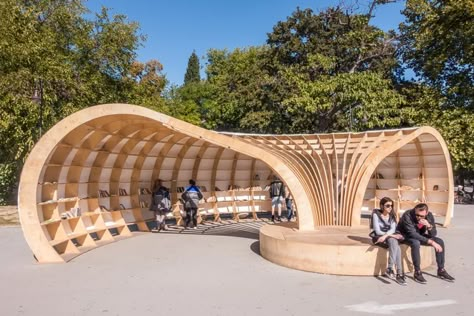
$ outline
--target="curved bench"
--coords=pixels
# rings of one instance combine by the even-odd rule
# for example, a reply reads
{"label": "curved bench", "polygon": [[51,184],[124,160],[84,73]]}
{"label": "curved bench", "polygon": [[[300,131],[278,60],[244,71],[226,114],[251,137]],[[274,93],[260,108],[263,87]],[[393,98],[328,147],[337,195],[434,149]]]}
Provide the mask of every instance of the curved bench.
{"label": "curved bench", "polygon": [[[273,225],[266,225],[260,228],[260,252],[263,257],[272,262],[290,268],[306,271],[339,275],[381,275],[387,267],[388,253],[386,249],[373,245],[368,235],[369,231],[367,226],[353,227],[322,227],[316,231],[299,231],[295,222]],[[403,264],[405,273],[413,270],[409,246],[402,243],[401,247]],[[421,247],[421,269],[426,268],[432,264],[432,247]]]}

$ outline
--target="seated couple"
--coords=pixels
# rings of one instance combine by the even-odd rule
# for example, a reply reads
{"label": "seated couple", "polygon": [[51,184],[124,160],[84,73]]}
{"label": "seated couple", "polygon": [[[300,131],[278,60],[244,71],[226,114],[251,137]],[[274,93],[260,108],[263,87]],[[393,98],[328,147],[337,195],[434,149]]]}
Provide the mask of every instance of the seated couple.
{"label": "seated couple", "polygon": [[[417,204],[413,209],[405,211],[398,224],[393,200],[387,197],[383,197],[380,202],[380,209],[375,209],[372,214],[371,223],[371,229],[374,229],[370,234],[374,243],[375,244],[388,249],[389,253],[388,265],[384,275],[402,285],[406,285],[403,269],[399,242],[407,243],[411,249],[411,253],[414,269],[414,281],[424,284],[426,283],[420,268],[420,245],[426,245],[434,248],[436,255],[436,262],[438,267],[437,276],[442,279],[453,282],[454,278],[448,274],[444,267],[445,259],[445,246],[443,240],[437,236],[437,232],[433,215],[429,211],[427,205],[423,203]],[[394,272],[394,265],[396,270],[396,275]]]}

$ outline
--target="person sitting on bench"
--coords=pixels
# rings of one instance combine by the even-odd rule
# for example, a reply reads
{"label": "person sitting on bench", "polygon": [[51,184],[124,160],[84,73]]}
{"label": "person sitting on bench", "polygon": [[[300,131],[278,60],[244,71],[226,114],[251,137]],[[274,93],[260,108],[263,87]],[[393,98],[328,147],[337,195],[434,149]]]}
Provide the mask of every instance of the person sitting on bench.
{"label": "person sitting on bench", "polygon": [[[371,227],[373,230],[370,235],[374,244],[378,245],[384,248],[388,248],[389,255],[388,264],[384,276],[394,280],[401,285],[406,285],[405,274],[404,276],[399,241],[403,240],[403,236],[396,232],[397,221],[396,220],[396,213],[394,209],[394,201],[388,197],[385,197],[380,200],[380,209],[374,209],[372,214],[371,223]],[[395,265],[397,273],[395,275],[393,267]]]}
{"label": "person sitting on bench", "polygon": [[456,279],[448,274],[444,267],[445,263],[445,245],[443,240],[437,236],[437,232],[434,217],[430,211],[429,213],[428,205],[424,203],[421,203],[416,205],[413,209],[407,210],[402,216],[397,227],[400,232],[405,238],[406,242],[411,246],[411,254],[414,267],[414,281],[425,284],[426,280],[423,276],[420,267],[420,245],[426,245],[431,246],[435,249],[436,261],[438,269],[437,276],[442,279],[452,282]]}

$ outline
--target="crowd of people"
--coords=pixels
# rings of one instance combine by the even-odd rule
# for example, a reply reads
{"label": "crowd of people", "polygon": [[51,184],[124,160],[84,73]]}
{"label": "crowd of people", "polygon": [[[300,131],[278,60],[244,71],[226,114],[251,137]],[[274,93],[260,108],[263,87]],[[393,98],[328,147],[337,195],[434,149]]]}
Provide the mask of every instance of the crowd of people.
{"label": "crowd of people", "polygon": [[[437,277],[451,282],[455,280],[445,269],[445,245],[443,240],[437,236],[437,230],[433,214],[429,212],[428,204],[419,203],[412,209],[405,211],[399,221],[394,202],[390,197],[385,197],[380,200],[380,208],[373,210],[370,223],[371,231],[370,236],[374,244],[387,249],[389,254],[388,261],[384,276],[395,281],[403,286],[407,284],[403,266],[400,244],[407,244],[411,250],[411,256],[414,269],[413,279],[417,282],[423,284],[427,283],[421,270],[420,245],[434,247],[437,266]],[[284,183],[275,175],[269,187],[269,196],[271,200],[271,218],[273,222],[282,221],[282,205],[284,202],[287,210],[287,220],[291,221],[294,215],[293,206],[293,199],[291,194]],[[162,181],[158,179],[154,183],[150,210],[155,213],[156,227],[151,230],[157,232],[168,229],[165,222],[166,216],[171,210],[171,202],[169,189],[163,185]],[[204,196],[192,178],[180,196],[185,211],[184,220],[185,228],[197,229],[197,213],[200,201]]]}
{"label": "crowd of people", "polygon": [[[156,224],[151,232],[158,232],[169,229],[165,222],[166,216],[171,210],[171,200],[169,188],[165,187],[162,180],[158,179],[153,184],[151,201],[149,209],[154,212]],[[272,222],[281,221],[282,208],[282,204],[285,203],[287,213],[286,217],[289,222],[295,217],[292,195],[279,178],[275,176],[269,187],[270,197],[272,201],[271,206]],[[184,209],[184,228],[197,229],[197,214],[199,206],[199,201],[204,197],[194,179],[190,179],[189,184],[182,193],[180,199]],[[277,211],[277,216],[275,219],[275,208]]]}

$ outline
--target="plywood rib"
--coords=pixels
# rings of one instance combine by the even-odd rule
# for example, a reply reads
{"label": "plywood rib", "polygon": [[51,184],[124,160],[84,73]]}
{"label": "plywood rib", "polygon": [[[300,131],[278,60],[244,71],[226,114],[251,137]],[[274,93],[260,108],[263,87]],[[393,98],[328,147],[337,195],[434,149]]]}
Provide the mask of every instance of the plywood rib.
{"label": "plywood rib", "polygon": [[[295,202],[298,200],[298,196],[303,192],[308,192],[306,196],[311,196],[312,200],[308,204],[309,207],[302,208],[298,208],[299,215],[298,220],[302,217],[312,217],[312,221],[307,223],[314,227],[315,226],[321,225],[321,212],[316,212],[314,213],[310,211],[318,208],[320,200],[314,198],[315,194],[311,191],[314,191],[316,187],[312,183],[308,183],[305,174],[301,172],[300,163],[293,158],[291,153],[290,155],[287,150],[278,150],[274,136],[259,136],[246,139],[250,142],[256,141],[259,146],[264,146],[271,154],[280,158],[282,162],[286,164],[293,172],[295,178],[288,178],[282,177],[283,181],[288,185],[288,180],[297,180],[298,187],[293,189],[290,185],[290,190],[293,194]],[[300,228],[303,226],[299,220]]]}
{"label": "plywood rib", "polygon": [[[315,162],[313,159],[306,157],[308,154],[301,148],[300,144],[293,142],[291,138],[288,137],[289,142],[295,145],[295,149],[300,147],[300,150],[292,150],[289,146],[282,143],[283,148],[283,152],[287,154],[287,158],[292,160],[294,164],[300,168],[299,173],[301,180],[309,190],[317,202],[316,208],[322,209],[324,203],[324,192],[320,189],[323,189],[323,185],[318,185],[315,186],[310,184],[318,181],[322,184],[321,178],[318,177],[319,173],[314,166]],[[319,225],[323,225],[327,223],[327,219],[326,216],[322,217],[318,217],[315,224]]]}
{"label": "plywood rib", "polygon": [[[25,238],[40,262],[62,262],[89,249],[115,240],[119,237],[131,235],[125,222],[136,222],[141,218],[142,201],[137,194],[152,185],[153,180],[160,178],[171,188],[173,203],[178,199],[177,188],[186,185],[190,177],[209,189],[207,195],[215,195],[217,185],[222,190],[234,187],[264,187],[270,183],[270,174],[279,175],[292,194],[298,213],[298,230],[311,231],[320,226],[359,226],[362,209],[376,204],[385,192],[394,194],[401,209],[411,207],[415,201],[407,201],[410,195],[427,203],[436,215],[444,216],[444,225],[448,225],[452,216],[453,198],[453,183],[450,157],[445,143],[437,131],[429,127],[368,132],[303,135],[266,135],[215,133],[139,106],[120,104],[107,104],[85,109],[66,118],[48,131],[33,149],[25,163],[19,187],[19,213]],[[79,207],[88,215],[60,220],[62,214]],[[102,198],[100,191],[108,191],[111,197]],[[99,207],[102,203],[111,212],[102,212]],[[378,173],[385,174],[384,179],[378,179]],[[140,230],[147,230],[142,220]],[[404,187],[422,185],[411,190]],[[402,173],[408,174],[407,179],[402,178]],[[413,162],[404,161],[412,156]]]}
{"label": "plywood rib", "polygon": [[[197,179],[198,172],[200,167],[201,160],[203,155],[207,149],[209,145],[209,143],[203,143],[203,145],[201,146],[194,163],[193,168],[192,179]],[[210,187],[211,191],[213,191],[212,187],[211,189]]]}
{"label": "plywood rib", "polygon": [[230,175],[230,189],[234,189],[235,185],[235,178],[237,163],[239,155],[239,153],[235,152],[235,153],[232,160],[232,165]]}
{"label": "plywood rib", "polygon": [[211,180],[212,190],[214,193],[216,190],[216,185],[217,173],[218,169],[217,168],[222,154],[225,148],[219,148],[214,158],[214,163],[213,163]]}
{"label": "plywood rib", "polygon": [[[316,209],[320,210],[317,217],[317,225],[331,225],[330,219],[332,215],[321,211],[328,207],[326,198],[328,194],[327,186],[325,184],[325,177],[324,173],[325,169],[324,163],[320,156],[311,147],[311,154],[310,158],[312,161],[312,165],[310,161],[307,165],[314,166],[312,170],[310,170],[309,174],[305,172],[307,170],[303,170],[303,176],[309,177],[306,181],[313,192],[313,196],[315,196],[316,202]],[[317,185],[313,185],[314,182]]]}
{"label": "plywood rib", "polygon": [[[351,157],[351,161],[348,168],[347,177],[347,188],[345,191],[345,195],[346,195],[344,207],[345,212],[344,221],[344,225],[349,225],[353,210],[351,206],[352,202],[355,198],[355,194],[358,190],[359,174],[361,166],[365,162],[371,151],[372,147],[374,147],[379,143],[376,141],[372,143],[367,150],[362,151],[362,146],[365,142],[367,138],[367,134],[364,134],[364,136],[358,145]],[[380,139],[380,135],[378,139]]]}
{"label": "plywood rib", "polygon": [[[324,194],[326,201],[328,205],[328,209],[333,211],[326,212],[327,220],[325,225],[332,225],[336,224],[334,214],[335,216],[335,212],[334,196],[329,192],[332,192],[333,184],[332,167],[332,163],[329,155],[324,147],[320,147],[322,148],[323,159],[321,160],[321,164],[325,173],[325,178]],[[312,149],[312,158],[320,157]],[[303,139],[307,145],[311,147],[306,138],[303,137]],[[317,139],[321,142],[319,138]]]}
{"label": "plywood rib", "polygon": [[175,163],[173,167],[172,175],[171,179],[177,179],[180,177],[178,177],[181,167],[183,159],[187,151],[189,150],[193,143],[194,143],[198,140],[190,137],[185,144],[186,145],[182,146],[176,158]]}

